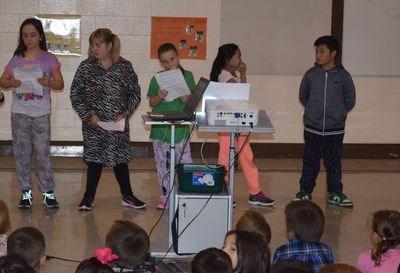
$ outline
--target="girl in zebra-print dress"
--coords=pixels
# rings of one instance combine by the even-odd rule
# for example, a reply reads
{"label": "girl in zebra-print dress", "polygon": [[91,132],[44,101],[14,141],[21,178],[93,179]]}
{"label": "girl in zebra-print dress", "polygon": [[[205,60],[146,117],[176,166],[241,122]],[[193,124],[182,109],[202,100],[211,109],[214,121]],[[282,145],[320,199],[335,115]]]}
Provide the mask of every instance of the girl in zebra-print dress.
{"label": "girl in zebra-print dress", "polygon": [[[72,105],[82,120],[82,127],[84,146],[84,159],[88,164],[86,190],[79,206],[79,210],[91,210],[103,166],[112,166],[122,194],[122,206],[142,209],[147,205],[135,197],[131,188],[127,163],[131,159],[129,129],[129,117],[140,103],[141,97],[137,76],[132,66],[131,62],[119,56],[120,50],[120,39],[108,29],[102,28],[93,32],[90,36],[89,58],[82,62],[77,70],[72,83],[70,96]],[[98,122],[116,122],[122,120],[126,123],[123,131],[106,130],[99,126]]]}

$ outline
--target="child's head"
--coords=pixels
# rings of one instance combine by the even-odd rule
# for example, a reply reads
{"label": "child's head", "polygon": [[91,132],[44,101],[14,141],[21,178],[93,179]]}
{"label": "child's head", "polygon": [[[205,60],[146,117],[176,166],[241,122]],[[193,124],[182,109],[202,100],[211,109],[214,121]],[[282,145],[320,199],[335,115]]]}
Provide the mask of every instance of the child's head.
{"label": "child's head", "polygon": [[247,210],[239,219],[236,225],[235,229],[237,230],[241,230],[254,231],[259,232],[265,236],[268,245],[270,243],[271,239],[271,230],[269,225],[262,214],[256,211],[251,210]]}
{"label": "child's head", "polygon": [[94,257],[92,257],[81,262],[78,266],[75,272],[76,273],[114,273],[113,269],[108,265],[106,264],[102,264],[99,260]]}
{"label": "child's head", "polygon": [[373,216],[372,223],[372,229],[371,240],[375,247],[375,248],[372,254],[372,258],[376,265],[380,265],[381,257],[388,249],[395,248],[400,244],[400,212],[392,210],[381,210],[376,212]]}
{"label": "child's head", "polygon": [[212,68],[210,75],[210,80],[213,81],[218,81],[218,76],[220,73],[222,69],[230,67],[238,67],[241,61],[241,53],[239,48],[238,45],[231,43],[227,44],[225,44],[219,47],[217,55],[213,63]]}
{"label": "child's head", "polygon": [[45,36],[43,28],[41,21],[35,18],[28,18],[20,25],[18,45],[16,51],[15,49],[14,55],[21,56],[25,57],[25,53],[27,49],[30,49],[38,47],[42,50],[47,51],[47,45]]}
{"label": "child's head", "polygon": [[38,271],[40,267],[44,264],[46,256],[45,255],[45,239],[41,231],[33,227],[24,227],[18,229],[11,233],[7,240],[7,254],[17,254],[23,257],[31,267]]}
{"label": "child's head", "polygon": [[236,273],[260,273],[269,272],[270,266],[270,252],[267,246],[264,236],[257,232],[244,231],[232,230],[227,233],[225,238],[223,250],[230,256],[233,268]]}
{"label": "child's head", "polygon": [[117,266],[122,268],[129,269],[134,269],[144,263],[149,252],[150,243],[148,235],[143,228],[136,224],[132,222],[124,220],[115,221],[113,225],[106,235],[106,246],[110,247],[113,253],[119,257],[116,262]]}
{"label": "child's head", "polygon": [[6,203],[1,200],[0,201],[0,234],[5,234],[10,230],[11,226],[11,225],[8,208],[6,204]]}
{"label": "child's head", "polygon": [[274,264],[271,268],[271,273],[314,273],[314,270],[313,265],[304,261],[293,259],[285,259],[287,260],[282,260]]}
{"label": "child's head", "polygon": [[314,43],[314,45],[316,53],[316,62],[322,66],[323,66],[329,63],[330,64],[334,66],[335,64],[339,64],[340,56],[340,44],[337,38],[331,35],[325,35],[327,36],[322,36],[317,39]]}
{"label": "child's head", "polygon": [[320,207],[311,201],[293,201],[286,205],[285,210],[286,229],[288,234],[288,239],[296,238],[303,241],[310,242],[319,242],[323,233],[324,229],[325,219],[324,215]]}
{"label": "child's head", "polygon": [[158,48],[157,52],[159,60],[161,65],[164,70],[168,70],[181,68],[180,64],[180,60],[178,52],[175,46],[171,43],[164,43]]}
{"label": "child's head", "polygon": [[338,264],[334,264],[321,267],[319,271],[319,273],[360,273],[362,272],[355,267],[347,264],[343,264],[339,263]]}
{"label": "child's head", "polygon": [[227,253],[220,249],[214,248],[208,248],[203,250],[196,254],[191,264],[191,273],[206,273],[210,272],[217,273],[233,273],[232,263],[230,258]]}
{"label": "child's head", "polygon": [[15,254],[8,254],[8,255],[1,257],[0,258],[0,272],[3,273],[35,273],[34,269],[30,266],[28,264],[25,260],[24,258],[19,255]]}
{"label": "child's head", "polygon": [[119,37],[115,34],[109,29],[105,28],[100,28],[91,33],[89,40],[89,45],[88,55],[93,56],[100,60],[105,60],[111,57],[112,63],[117,63],[120,57],[120,50],[121,46]]}

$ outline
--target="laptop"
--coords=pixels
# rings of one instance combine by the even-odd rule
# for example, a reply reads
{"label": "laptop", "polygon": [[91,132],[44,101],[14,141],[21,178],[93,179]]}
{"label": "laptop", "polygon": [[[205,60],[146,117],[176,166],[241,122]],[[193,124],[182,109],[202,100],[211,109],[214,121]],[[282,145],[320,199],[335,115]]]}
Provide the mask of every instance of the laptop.
{"label": "laptop", "polygon": [[210,81],[202,77],[201,77],[196,86],[194,91],[192,92],[187,101],[183,110],[181,111],[165,111],[155,112],[157,111],[147,112],[147,113],[150,118],[155,121],[175,121],[179,120],[186,121],[193,121],[195,118],[195,112],[196,108],[200,101]]}

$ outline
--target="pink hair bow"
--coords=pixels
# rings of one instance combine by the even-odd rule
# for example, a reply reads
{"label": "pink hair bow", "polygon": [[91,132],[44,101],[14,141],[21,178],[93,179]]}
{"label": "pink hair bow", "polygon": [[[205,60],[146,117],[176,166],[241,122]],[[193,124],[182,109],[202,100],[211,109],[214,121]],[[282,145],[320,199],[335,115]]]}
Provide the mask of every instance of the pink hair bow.
{"label": "pink hair bow", "polygon": [[98,249],[94,252],[94,256],[103,264],[107,264],[110,262],[115,260],[119,258],[117,255],[113,254],[111,248],[107,247]]}

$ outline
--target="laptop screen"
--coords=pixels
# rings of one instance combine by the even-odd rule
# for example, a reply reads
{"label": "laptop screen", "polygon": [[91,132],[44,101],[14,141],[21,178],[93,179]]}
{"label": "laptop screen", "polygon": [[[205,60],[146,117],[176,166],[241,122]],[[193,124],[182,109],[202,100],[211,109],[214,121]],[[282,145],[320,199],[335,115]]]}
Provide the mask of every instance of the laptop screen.
{"label": "laptop screen", "polygon": [[195,89],[191,94],[188,99],[183,110],[186,114],[192,115],[195,111],[197,106],[201,100],[202,97],[210,81],[209,80],[202,77],[201,77],[198,82],[195,88]]}

